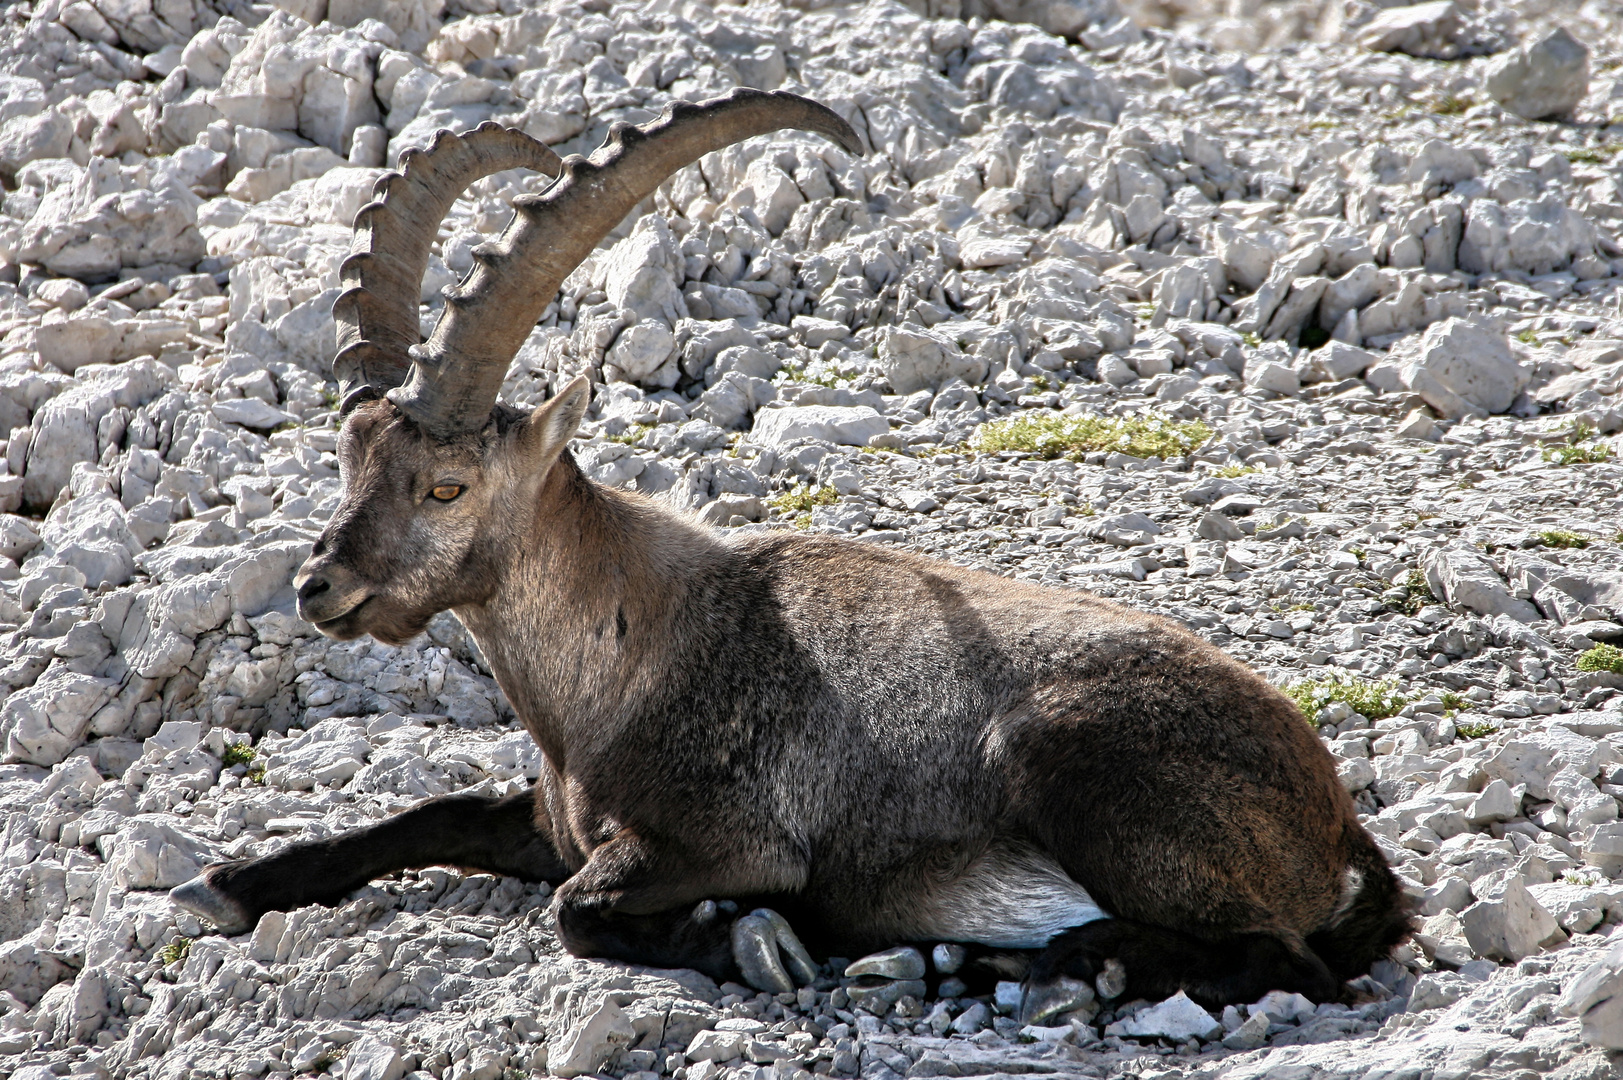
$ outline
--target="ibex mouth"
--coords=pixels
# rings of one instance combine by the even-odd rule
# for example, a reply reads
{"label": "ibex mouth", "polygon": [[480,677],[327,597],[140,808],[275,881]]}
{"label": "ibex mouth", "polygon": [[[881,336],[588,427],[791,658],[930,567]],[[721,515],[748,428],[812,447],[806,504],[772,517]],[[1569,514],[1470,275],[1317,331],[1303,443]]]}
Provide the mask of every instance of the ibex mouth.
{"label": "ibex mouth", "polygon": [[365,632],[360,626],[360,614],[373,598],[369,596],[363,598],[342,613],[324,618],[313,618],[301,611],[301,616],[311,623],[322,635],[338,640],[350,640],[360,636]]}

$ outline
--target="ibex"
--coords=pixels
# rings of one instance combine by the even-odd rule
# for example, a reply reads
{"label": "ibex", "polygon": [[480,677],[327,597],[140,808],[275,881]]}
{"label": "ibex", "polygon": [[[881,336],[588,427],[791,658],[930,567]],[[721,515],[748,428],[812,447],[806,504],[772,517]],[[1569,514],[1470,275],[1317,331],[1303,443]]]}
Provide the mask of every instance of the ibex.
{"label": "ibex", "polygon": [[[1125,967],[1125,994],[1160,998],[1181,989],[1207,1005],[1253,1000],[1273,988],[1334,1000],[1409,930],[1399,887],[1338,781],[1332,759],[1290,701],[1252,671],[1174,623],[1072,591],[1033,586],[874,545],[788,532],[726,533],[586,477],[566,450],[588,406],[590,383],[578,377],[528,415],[496,403],[508,364],[571,270],[673,171],[735,141],[789,126],[819,133],[861,155],[857,134],[832,110],[790,93],[738,90],[700,105],[677,102],[645,126],[614,125],[595,154],[560,161],[542,145],[491,124],[408,155],[361,213],[339,300],[342,500],[295,579],[300,614],[328,637],[406,643],[446,608],[465,624],[545,760],[533,789],[501,800],[458,794],[430,800],[374,826],[258,859],[212,865],[172,897],[230,934],[245,931],[266,911],[335,901],[379,875],[441,863],[555,883],[558,935],[571,953],[702,972],[782,993],[817,976],[810,955],[856,955],[901,943],[970,942],[1006,971],[1025,958],[1024,1020],[1053,1016],[1112,960]],[[438,221],[474,178],[523,165],[557,177],[541,194],[521,197],[501,238],[481,248],[425,344],[418,333],[418,290]]]}

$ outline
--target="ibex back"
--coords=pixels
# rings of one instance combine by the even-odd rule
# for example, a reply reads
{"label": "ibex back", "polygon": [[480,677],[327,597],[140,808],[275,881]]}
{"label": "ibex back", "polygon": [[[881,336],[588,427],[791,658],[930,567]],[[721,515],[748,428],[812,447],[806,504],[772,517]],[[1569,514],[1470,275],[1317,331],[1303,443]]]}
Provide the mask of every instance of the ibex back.
{"label": "ibex back", "polygon": [[[506,800],[445,796],[359,832],[208,870],[173,896],[229,933],[248,929],[263,911],[336,900],[379,874],[443,862],[556,883],[558,931],[572,953],[683,967],[781,992],[815,977],[807,952],[850,955],[907,941],[976,943],[988,970],[1026,970],[1025,1020],[1055,1014],[1112,959],[1125,965],[1127,994],[1160,997],[1180,989],[1212,1006],[1284,988],[1328,1001],[1408,931],[1396,882],[1338,782],[1332,760],[1289,700],[1245,667],[1176,625],[1074,592],[1041,588],[862,543],[786,534],[727,535],[585,477],[565,449],[588,405],[589,383],[578,378],[528,416],[495,403],[507,365],[566,274],[673,170],[736,140],[789,125],[821,132],[860,154],[858,138],[835,113],[794,95],[740,90],[702,106],[679,104],[642,129],[616,125],[597,154],[562,162],[525,136],[488,125],[407,158],[357,220],[359,239],[339,302],[343,501],[296,579],[301,614],[329,636],[407,642],[447,608],[471,631],[513,708],[545,753],[534,789]],[[515,220],[454,292],[429,342],[417,346],[417,289],[437,222],[476,176],[523,165],[559,175],[543,194],[518,200]]]}

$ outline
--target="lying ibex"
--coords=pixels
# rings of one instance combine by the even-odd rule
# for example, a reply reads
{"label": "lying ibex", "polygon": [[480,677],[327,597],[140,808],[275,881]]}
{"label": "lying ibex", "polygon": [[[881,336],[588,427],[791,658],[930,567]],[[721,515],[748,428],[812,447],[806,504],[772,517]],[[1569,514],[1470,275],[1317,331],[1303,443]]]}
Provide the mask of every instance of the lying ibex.
{"label": "lying ibex", "polygon": [[[1206,1004],[1253,1000],[1274,987],[1331,1000],[1407,932],[1398,885],[1339,784],[1332,760],[1290,701],[1248,669],[1177,625],[1075,592],[1040,588],[873,545],[785,533],[726,534],[586,478],[566,450],[588,404],[590,384],[578,378],[528,415],[495,403],[509,363],[570,270],[671,172],[725,145],[785,126],[817,131],[860,154],[856,133],[832,111],[792,94],[739,90],[699,106],[679,102],[641,128],[616,123],[596,154],[562,161],[524,136],[489,125],[410,156],[361,213],[339,303],[343,500],[296,578],[300,614],[332,638],[407,642],[447,608],[472,632],[512,707],[545,753],[534,789],[502,800],[447,795],[348,835],[210,869],[172,895],[228,933],[249,929],[264,911],[337,900],[372,878],[405,868],[447,863],[557,884],[557,931],[571,953],[702,971],[781,992],[816,976],[792,925],[816,953],[850,955],[903,942],[957,942],[1036,952],[1027,977],[1026,1020],[1053,1014],[1111,959],[1125,964],[1127,994],[1160,997],[1181,989]],[[453,291],[428,342],[418,344],[418,287],[438,221],[475,177],[522,165],[558,174],[543,194],[518,198],[513,222]]]}

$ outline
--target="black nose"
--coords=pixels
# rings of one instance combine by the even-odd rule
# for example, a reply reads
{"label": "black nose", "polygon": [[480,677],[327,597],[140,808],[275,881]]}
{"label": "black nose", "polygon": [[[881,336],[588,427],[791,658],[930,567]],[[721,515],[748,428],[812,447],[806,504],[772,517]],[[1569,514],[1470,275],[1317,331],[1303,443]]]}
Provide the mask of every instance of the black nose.
{"label": "black nose", "polygon": [[315,575],[306,580],[297,590],[297,598],[300,603],[306,603],[330,589],[330,582],[323,575]]}

